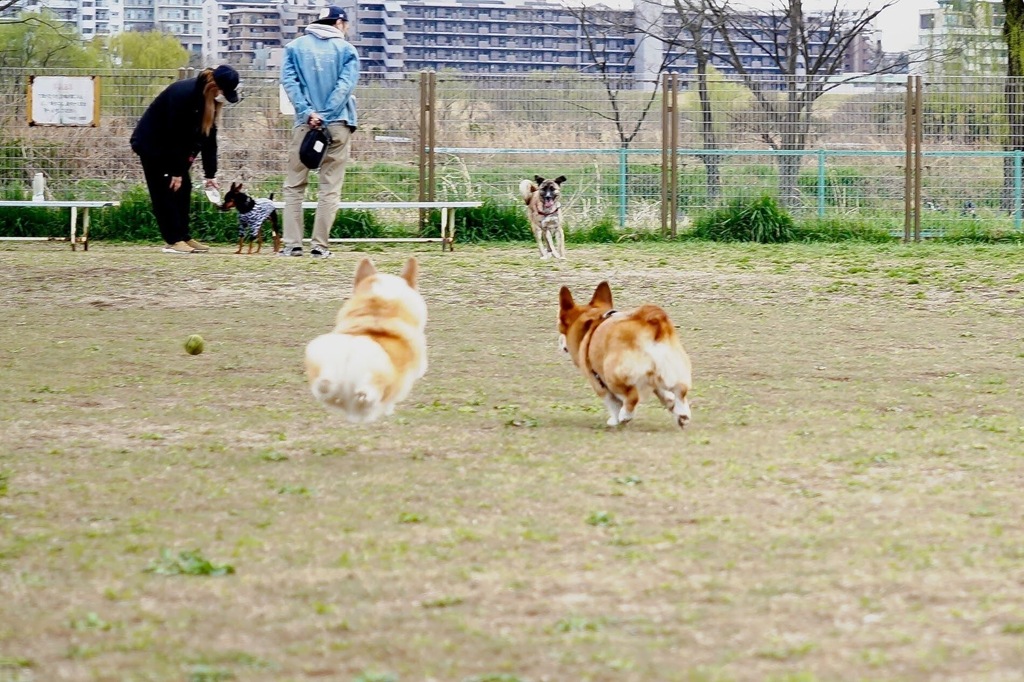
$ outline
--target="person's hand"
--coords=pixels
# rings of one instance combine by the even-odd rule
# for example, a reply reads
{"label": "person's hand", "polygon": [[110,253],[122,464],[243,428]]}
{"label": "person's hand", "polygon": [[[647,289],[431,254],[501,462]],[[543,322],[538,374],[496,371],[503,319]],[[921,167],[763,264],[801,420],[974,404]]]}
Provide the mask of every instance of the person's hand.
{"label": "person's hand", "polygon": [[210,188],[219,189],[219,185],[215,178],[206,178],[205,183],[205,187]]}
{"label": "person's hand", "polygon": [[324,120],[316,113],[311,113],[309,117],[309,124],[312,128],[316,128],[320,127]]}
{"label": "person's hand", "polygon": [[169,187],[172,192],[176,192],[180,188],[182,184],[182,176],[171,176]]}

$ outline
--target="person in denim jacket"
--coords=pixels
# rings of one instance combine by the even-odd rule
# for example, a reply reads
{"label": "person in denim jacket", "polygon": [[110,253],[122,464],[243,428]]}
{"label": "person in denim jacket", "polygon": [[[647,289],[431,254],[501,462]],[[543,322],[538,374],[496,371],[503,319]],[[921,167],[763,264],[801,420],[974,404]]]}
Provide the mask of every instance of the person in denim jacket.
{"label": "person in denim jacket", "polygon": [[280,256],[301,256],[304,231],[302,204],[308,182],[309,169],[299,159],[299,150],[303,139],[311,128],[326,126],[332,139],[319,170],[318,203],[313,227],[311,257],[329,258],[328,237],[336,215],[350,149],[350,139],[358,124],[354,91],[360,74],[360,61],[355,49],[345,38],[349,25],[347,14],[343,8],[332,5],[321,9],[319,18],[305,29],[305,34],[286,45],[281,75],[281,83],[296,112],[283,191],[285,203],[283,214],[283,246]]}

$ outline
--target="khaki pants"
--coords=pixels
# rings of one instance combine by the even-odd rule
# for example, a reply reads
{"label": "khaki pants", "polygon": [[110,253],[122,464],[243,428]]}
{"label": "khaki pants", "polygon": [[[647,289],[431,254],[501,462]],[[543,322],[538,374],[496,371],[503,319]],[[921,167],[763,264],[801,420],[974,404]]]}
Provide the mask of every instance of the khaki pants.
{"label": "khaki pants", "polygon": [[[319,172],[319,189],[312,237],[313,247],[328,248],[328,240],[331,228],[335,219],[349,155],[351,130],[343,123],[333,123],[327,127],[334,141],[329,145]],[[283,240],[285,249],[302,246],[304,228],[302,203],[304,199],[310,170],[299,160],[299,148],[303,139],[310,128],[306,123],[294,129],[289,151],[287,172],[283,190],[285,205],[283,213]]]}

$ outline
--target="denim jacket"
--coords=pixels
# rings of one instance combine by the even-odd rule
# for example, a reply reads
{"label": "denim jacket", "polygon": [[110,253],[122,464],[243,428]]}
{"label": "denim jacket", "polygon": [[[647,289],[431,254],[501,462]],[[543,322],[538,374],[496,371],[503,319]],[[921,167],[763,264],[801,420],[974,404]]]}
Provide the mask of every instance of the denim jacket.
{"label": "denim jacket", "polygon": [[311,113],[316,113],[328,124],[344,122],[353,130],[358,126],[356,104],[353,92],[359,78],[360,66],[358,54],[353,46],[345,40],[342,32],[337,27],[320,24],[311,24],[306,29],[304,35],[294,40],[286,46],[281,75],[281,82],[296,112],[295,127],[307,123]]}

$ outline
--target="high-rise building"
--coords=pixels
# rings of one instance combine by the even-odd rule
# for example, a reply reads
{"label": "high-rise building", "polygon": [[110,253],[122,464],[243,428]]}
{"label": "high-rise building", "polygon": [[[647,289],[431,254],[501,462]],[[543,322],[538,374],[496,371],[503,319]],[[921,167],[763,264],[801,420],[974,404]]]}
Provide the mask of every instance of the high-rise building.
{"label": "high-rise building", "polygon": [[[550,72],[562,69],[620,76],[649,84],[661,71],[692,72],[696,67],[695,56],[686,41],[685,19],[665,0],[633,0],[633,6],[625,9],[596,5],[581,6],[559,0],[329,0],[347,8],[353,26],[349,38],[359,51],[364,72],[386,78],[402,78],[406,73],[426,69],[482,73]],[[227,62],[242,68],[276,68],[282,47],[300,34],[326,0],[23,0],[28,8],[46,6],[77,27],[84,37],[130,31],[160,30],[175,35],[199,63],[206,65]],[[748,17],[751,30],[729,32],[745,72],[760,76],[780,74],[775,60],[762,49],[756,37],[767,31],[777,36],[766,43],[785,44],[786,19],[752,14]],[[709,55],[728,53],[722,35],[702,34]],[[829,26],[810,32],[810,54],[819,53],[829,37]],[[732,63],[714,56],[710,64],[726,73],[736,70]],[[657,35],[683,38],[668,49]],[[859,52],[848,56],[847,69],[863,62]]]}
{"label": "high-rise building", "polygon": [[90,40],[96,36],[115,35],[124,30],[125,10],[125,0],[25,0],[20,7],[25,10],[38,12],[45,8],[57,15],[61,20],[75,27],[83,39]]}
{"label": "high-rise building", "polygon": [[1002,28],[1005,18],[1005,11],[1001,0],[982,0],[967,2],[963,0],[938,0],[936,7],[919,10],[918,44],[914,51],[917,55],[914,70],[933,76],[985,76],[1005,74],[1007,59],[1006,43],[1002,36]]}

